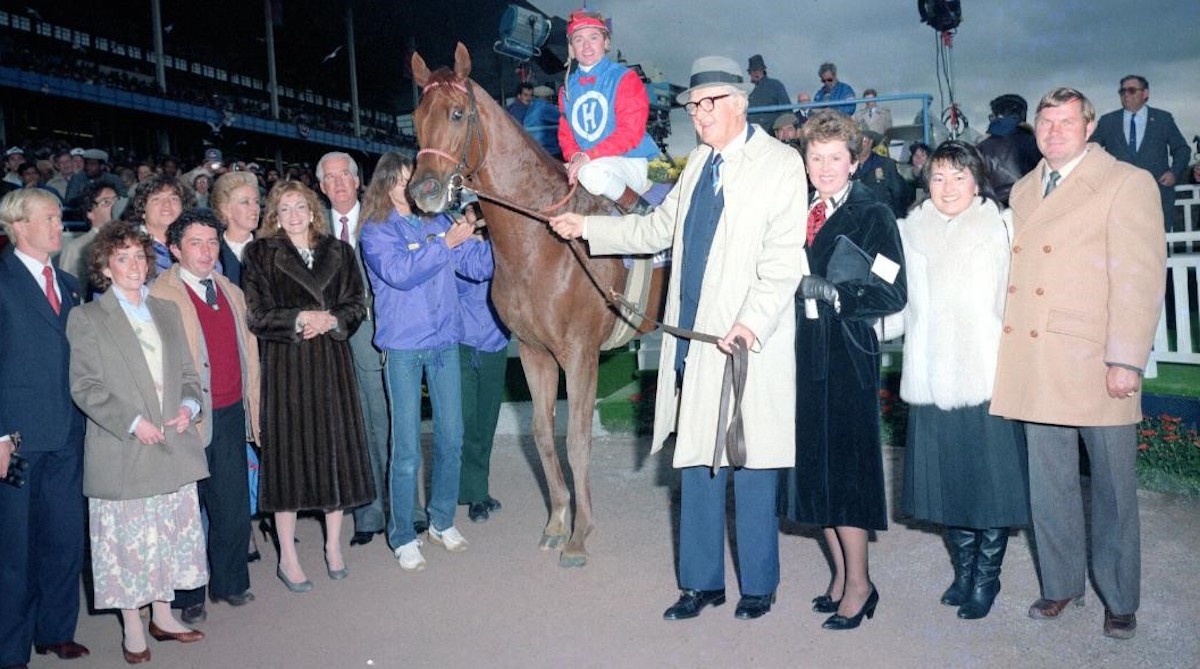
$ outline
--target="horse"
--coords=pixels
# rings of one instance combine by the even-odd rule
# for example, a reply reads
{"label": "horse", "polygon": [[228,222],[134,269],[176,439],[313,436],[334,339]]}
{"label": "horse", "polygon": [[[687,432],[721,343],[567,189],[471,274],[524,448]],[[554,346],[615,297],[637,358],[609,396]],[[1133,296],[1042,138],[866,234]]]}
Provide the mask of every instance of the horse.
{"label": "horse", "polygon": [[[453,67],[431,72],[419,53],[412,56],[413,77],[424,93],[412,117],[420,148],[408,192],[418,207],[430,214],[445,211],[463,185],[477,191],[493,247],[495,269],[491,296],[498,314],[519,341],[519,354],[532,399],[534,438],[547,483],[550,511],[539,545],[542,550],[560,549],[559,564],[565,567],[584,566],[587,559],[586,540],[594,528],[588,474],[600,348],[619,317],[602,290],[624,286],[627,270],[621,258],[588,256],[557,236],[529,212],[547,214],[566,210],[604,215],[613,211],[611,201],[569,186],[564,165],[549,155],[483,88],[469,78],[472,63],[465,45],[458,43]],[[568,407],[567,455],[574,481],[574,523],[571,512],[571,497],[555,447],[553,421],[560,369],[565,372]],[[649,314],[661,313],[665,282],[664,270],[657,268],[651,284]],[[650,330],[653,324],[648,320],[632,324]]]}

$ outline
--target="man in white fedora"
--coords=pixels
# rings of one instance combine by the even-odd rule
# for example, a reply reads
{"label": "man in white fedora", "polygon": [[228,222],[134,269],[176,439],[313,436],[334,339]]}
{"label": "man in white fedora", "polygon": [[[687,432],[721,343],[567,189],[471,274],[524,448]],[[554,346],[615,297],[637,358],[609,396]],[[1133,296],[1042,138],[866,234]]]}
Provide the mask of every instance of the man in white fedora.
{"label": "man in white fedora", "polygon": [[[550,219],[555,232],[567,239],[584,237],[596,255],[652,253],[671,248],[676,268],[667,291],[666,322],[723,337],[717,346],[664,335],[659,375],[653,443],[655,452],[675,433],[674,466],[681,471],[678,601],[663,613],[666,620],[696,618],[704,608],[725,603],[724,553],[727,485],[733,484],[741,598],[735,614],[738,619],[755,619],[769,612],[779,580],[778,531],[776,496],[780,469],[793,466],[795,413],[794,296],[802,274],[807,179],[799,152],[771,137],[769,131],[747,122],[748,95],[753,87],[733,59],[711,55],[694,61],[689,88],[679,95],[702,142],[691,154],[676,186],[654,212],[605,220],[568,213]],[[742,406],[746,456],[744,466],[731,465],[724,449],[714,458],[722,379],[727,354],[737,338],[749,349],[748,378]]]}

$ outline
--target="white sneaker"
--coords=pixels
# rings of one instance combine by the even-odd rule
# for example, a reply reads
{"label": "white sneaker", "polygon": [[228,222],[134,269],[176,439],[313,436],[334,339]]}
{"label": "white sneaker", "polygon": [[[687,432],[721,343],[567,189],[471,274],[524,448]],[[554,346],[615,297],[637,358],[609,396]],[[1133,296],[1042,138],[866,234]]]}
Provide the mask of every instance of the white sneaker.
{"label": "white sneaker", "polygon": [[461,552],[466,550],[469,543],[453,525],[445,530],[439,530],[431,524],[428,530],[428,536],[432,543],[440,544],[446,548],[449,552]]}
{"label": "white sneaker", "polygon": [[406,571],[418,571],[424,569],[427,563],[420,550],[422,543],[418,538],[395,549],[394,554],[401,568]]}

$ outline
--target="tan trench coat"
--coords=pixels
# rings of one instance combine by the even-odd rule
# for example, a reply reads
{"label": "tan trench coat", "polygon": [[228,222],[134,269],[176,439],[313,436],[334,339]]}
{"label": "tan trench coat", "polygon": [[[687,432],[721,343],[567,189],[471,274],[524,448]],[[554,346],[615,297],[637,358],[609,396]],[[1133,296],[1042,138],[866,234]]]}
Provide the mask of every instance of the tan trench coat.
{"label": "tan trench coat", "polygon": [[1108,363],[1145,369],[1162,307],[1165,285],[1165,235],[1157,187],[1149,172],[1115,160],[1097,144],[1088,144],[1088,153],[1049,198],[1042,198],[1044,161],[1014,185],[1010,200],[1014,217],[1014,236],[1008,293],[995,387],[991,407],[992,414],[1031,422],[1070,426],[1112,426],[1136,423],[1141,419],[1140,399],[1110,399],[1105,386]]}
{"label": "tan trench coat", "polygon": [[[749,469],[793,467],[795,456],[795,332],[794,295],[801,277],[807,205],[807,182],[800,154],[758,128],[744,147],[724,156],[723,183],[725,205],[708,257],[694,329],[723,337],[737,321],[745,325],[758,337],[750,355],[743,410]],[[711,344],[691,345],[686,362],[688,377],[679,398],[674,363],[677,338],[665,334],[659,370],[652,450],[658,451],[672,432],[677,432],[674,467],[712,465],[721,384],[726,356]],[[676,268],[683,262],[683,228],[693,191],[713,149],[703,144],[693,151],[676,187],[651,215],[618,218],[588,217],[586,234],[593,254],[648,253],[671,247]],[[678,323],[680,303],[679,272],[673,272],[668,289],[665,322]]]}

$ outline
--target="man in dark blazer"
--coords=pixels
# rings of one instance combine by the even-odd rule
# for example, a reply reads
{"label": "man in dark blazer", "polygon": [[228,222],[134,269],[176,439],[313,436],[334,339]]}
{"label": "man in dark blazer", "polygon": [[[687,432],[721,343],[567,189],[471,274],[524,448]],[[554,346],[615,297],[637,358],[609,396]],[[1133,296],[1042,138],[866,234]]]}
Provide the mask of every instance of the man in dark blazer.
{"label": "man in dark blazer", "polygon": [[61,210],[54,195],[38,190],[17,190],[0,200],[0,220],[12,243],[0,256],[0,395],[0,479],[7,475],[17,447],[10,434],[21,433],[20,454],[29,464],[23,488],[0,484],[0,668],[26,667],[32,645],[39,654],[53,653],[66,660],[89,654],[87,648],[73,641],[80,605],[79,580],[84,554],[84,500],[82,492],[83,417],[71,400],[68,377],[69,357],[66,324],[70,310],[81,303],[81,290],[75,278],[50,264],[50,255],[60,249],[62,236]]}
{"label": "man in dark blazer", "polygon": [[[1171,231],[1174,227],[1175,218],[1174,205],[1176,183],[1183,183],[1191,153],[1190,148],[1177,126],[1171,114],[1163,110],[1147,106],[1149,95],[1148,81],[1140,75],[1129,75],[1121,79],[1119,93],[1122,109],[1102,115],[1090,140],[1099,144],[1118,160],[1138,166],[1149,171],[1159,185],[1166,230]],[[1136,137],[1129,136],[1132,128]]]}
{"label": "man in dark blazer", "polygon": [[[357,196],[360,183],[358,163],[347,153],[331,152],[322,156],[317,164],[317,175],[321,191],[330,201],[329,219],[333,236],[351,245],[355,250],[354,256],[363,281],[366,318],[349,339],[367,439],[367,444],[377,496],[372,503],[353,511],[355,532],[350,545],[364,545],[386,529],[384,500],[388,499],[385,474],[388,468],[390,427],[390,411],[384,387],[384,372],[383,355],[373,344],[375,329],[372,290],[366,274],[358,244],[361,227],[366,221],[361,218],[362,208]],[[422,505],[416,504],[414,508],[414,524],[427,524]]]}

